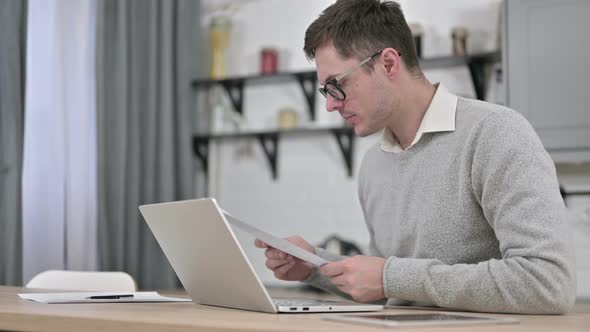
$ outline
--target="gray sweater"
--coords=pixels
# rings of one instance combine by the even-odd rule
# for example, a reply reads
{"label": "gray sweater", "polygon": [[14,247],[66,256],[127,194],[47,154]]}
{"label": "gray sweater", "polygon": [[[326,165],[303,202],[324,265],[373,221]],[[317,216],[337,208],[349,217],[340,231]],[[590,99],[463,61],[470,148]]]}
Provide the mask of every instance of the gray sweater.
{"label": "gray sweater", "polygon": [[[368,151],[364,158],[359,175],[359,198],[370,235],[371,255],[387,258],[383,273],[383,286],[388,305],[425,305],[486,312],[556,314],[568,312],[575,300],[575,263],[570,231],[565,219],[565,208],[559,192],[554,164],[530,124],[517,112],[500,106],[459,97],[456,110],[456,129],[452,132],[427,133],[411,148],[400,153],[385,153],[377,144]],[[314,270],[306,282],[323,289],[342,295],[329,280]],[[336,257],[318,248],[317,253],[327,259],[336,260],[344,257]]]}

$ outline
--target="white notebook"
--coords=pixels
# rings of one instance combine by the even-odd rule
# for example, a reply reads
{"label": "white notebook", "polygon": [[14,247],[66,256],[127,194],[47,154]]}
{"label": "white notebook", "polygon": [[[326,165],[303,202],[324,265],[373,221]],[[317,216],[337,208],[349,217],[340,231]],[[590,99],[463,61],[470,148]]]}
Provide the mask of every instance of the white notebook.
{"label": "white notebook", "polygon": [[66,293],[27,293],[17,294],[20,298],[37,302],[50,304],[67,303],[123,303],[146,302],[191,302],[191,299],[167,297],[159,295],[157,292],[70,292]]}

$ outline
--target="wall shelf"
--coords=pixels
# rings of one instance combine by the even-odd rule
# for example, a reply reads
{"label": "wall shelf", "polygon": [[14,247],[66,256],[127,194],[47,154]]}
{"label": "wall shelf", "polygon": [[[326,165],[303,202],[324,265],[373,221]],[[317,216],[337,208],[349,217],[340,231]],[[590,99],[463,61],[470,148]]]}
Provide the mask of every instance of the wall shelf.
{"label": "wall shelf", "polygon": [[243,91],[246,82],[253,85],[260,84],[260,85],[292,81],[294,78],[298,83],[302,90],[307,103],[311,121],[315,121],[315,95],[317,88],[317,79],[315,71],[303,71],[301,72],[291,72],[263,75],[253,75],[216,80],[206,79],[196,79],[191,82],[192,87],[197,88],[201,87],[206,88],[216,85],[222,86],[226,92],[236,112],[243,114],[243,101],[244,95]]}
{"label": "wall shelf", "polygon": [[239,132],[212,134],[194,135],[192,144],[193,151],[202,164],[203,170],[207,173],[209,142],[229,139],[252,138],[256,138],[263,149],[271,170],[273,179],[278,179],[277,165],[278,161],[279,141],[282,136],[293,135],[302,135],[316,133],[329,133],[335,137],[342,155],[349,177],[352,177],[353,171],[353,157],[354,141],[355,137],[353,129],[349,127],[317,127],[315,128],[299,128],[279,130]]}
{"label": "wall shelf", "polygon": [[[335,137],[342,153],[349,176],[352,176],[353,167],[352,162],[353,158],[354,132],[350,127],[333,127],[331,128],[300,128],[288,130],[278,130],[216,134],[201,134],[193,136],[193,150],[197,158],[202,162],[203,169],[207,174],[208,154],[209,141],[215,140],[250,137],[256,138],[261,145],[271,169],[273,179],[277,179],[278,146],[281,136],[317,132],[329,132]],[[236,112],[243,114],[244,96],[244,89],[246,85],[267,85],[282,82],[297,81],[303,92],[307,105],[311,121],[316,119],[315,111],[316,105],[315,101],[318,84],[316,71],[301,71],[299,72],[287,72],[265,75],[250,75],[216,80],[210,79],[196,79],[191,82],[191,86],[196,89],[201,88],[209,88],[213,86],[222,86],[226,92]],[[484,101],[487,88],[486,70],[488,66],[501,60],[501,51],[473,54],[463,56],[444,56],[419,59],[421,67],[425,70],[465,66],[469,69],[476,97]]]}
{"label": "wall shelf", "polygon": [[[243,114],[243,110],[244,88],[246,83],[254,85],[275,83],[292,81],[294,79],[299,83],[307,102],[308,110],[311,120],[315,121],[315,95],[318,83],[316,75],[316,71],[303,71],[299,72],[287,72],[265,75],[250,75],[238,77],[214,80],[212,79],[196,79],[191,82],[192,88],[207,88],[215,85],[219,85],[223,87],[231,101],[234,108],[238,113]],[[481,100],[485,99],[485,93],[487,86],[485,76],[486,66],[500,61],[502,54],[498,51],[461,56],[444,56],[419,59],[422,69],[437,69],[464,66],[468,67],[474,87],[476,97]]]}

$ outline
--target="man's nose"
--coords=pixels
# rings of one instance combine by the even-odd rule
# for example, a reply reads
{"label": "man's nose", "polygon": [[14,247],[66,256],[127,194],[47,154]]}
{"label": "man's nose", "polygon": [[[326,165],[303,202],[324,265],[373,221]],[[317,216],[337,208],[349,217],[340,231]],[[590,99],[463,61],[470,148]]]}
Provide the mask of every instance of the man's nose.
{"label": "man's nose", "polygon": [[327,99],[326,104],[326,108],[328,112],[338,111],[338,110],[342,109],[343,105],[343,101],[338,100],[329,94],[328,93],[326,97]]}

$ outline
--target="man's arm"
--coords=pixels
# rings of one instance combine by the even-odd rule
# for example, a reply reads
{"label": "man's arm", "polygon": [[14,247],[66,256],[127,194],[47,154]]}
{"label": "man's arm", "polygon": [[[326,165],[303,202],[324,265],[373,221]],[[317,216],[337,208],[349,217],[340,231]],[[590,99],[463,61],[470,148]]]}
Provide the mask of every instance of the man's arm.
{"label": "man's arm", "polygon": [[384,267],[384,291],[386,297],[433,304],[438,306],[478,311],[547,314],[559,314],[567,312],[575,302],[575,263],[569,227],[566,222],[564,205],[559,193],[554,165],[529,123],[518,114],[504,112],[500,115],[494,114],[483,121],[484,125],[474,131],[473,139],[465,144],[476,144],[473,157],[472,176],[473,192],[498,239],[502,258],[473,264],[447,265],[438,260],[389,257]]}

